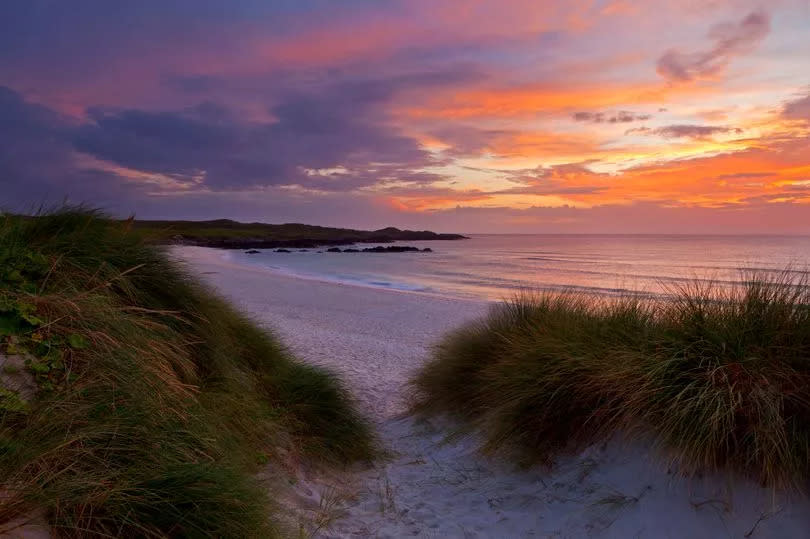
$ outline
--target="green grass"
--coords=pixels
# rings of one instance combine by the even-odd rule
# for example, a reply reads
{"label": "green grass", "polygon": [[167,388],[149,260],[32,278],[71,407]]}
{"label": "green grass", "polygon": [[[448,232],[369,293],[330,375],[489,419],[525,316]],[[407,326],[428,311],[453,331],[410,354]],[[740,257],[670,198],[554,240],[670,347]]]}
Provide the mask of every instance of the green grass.
{"label": "green grass", "polygon": [[0,524],[34,511],[42,513],[58,536],[219,537],[272,537],[280,534],[282,517],[271,501],[276,496],[255,475],[266,463],[279,472],[287,459],[336,464],[373,457],[375,449],[371,431],[333,375],[296,362],[271,334],[261,330],[169,261],[159,248],[145,244],[141,233],[90,210],[70,208],[34,218],[0,217],[0,353],[25,355],[25,370],[36,382],[36,394],[28,399],[13,391],[0,394]]}
{"label": "green grass", "polygon": [[483,432],[486,450],[510,449],[524,464],[549,463],[557,456],[618,435],[636,439],[652,439],[662,458],[675,463],[684,474],[725,469],[752,477],[770,486],[799,486],[810,478],[810,288],[799,272],[787,271],[777,276],[747,276],[742,287],[695,283],[674,291],[667,300],[640,297],[598,298],[571,293],[527,295],[493,308],[488,317],[449,334],[436,348],[434,358],[413,380],[417,393],[415,411],[425,414],[446,413],[459,418],[464,429]]}

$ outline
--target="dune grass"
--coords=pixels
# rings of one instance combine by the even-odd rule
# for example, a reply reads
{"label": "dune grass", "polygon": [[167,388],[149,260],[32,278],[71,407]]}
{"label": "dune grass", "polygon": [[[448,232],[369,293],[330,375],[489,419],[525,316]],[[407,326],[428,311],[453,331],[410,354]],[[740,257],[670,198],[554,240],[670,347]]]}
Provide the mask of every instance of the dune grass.
{"label": "dune grass", "polygon": [[800,486],[810,478],[810,288],[800,272],[787,271],[779,275],[748,275],[740,287],[696,282],[673,291],[668,298],[655,299],[647,297],[599,298],[571,293],[527,294],[493,308],[487,318],[452,332],[436,347],[434,359],[415,377],[416,411],[424,414],[447,413],[459,418],[463,427],[483,432],[486,450],[513,449],[523,463],[550,463],[554,457],[618,435],[634,439],[651,439],[663,458],[687,474],[723,469],[744,474],[771,486]]}
{"label": "dune grass", "polygon": [[41,513],[58,536],[199,537],[273,537],[281,533],[271,494],[255,475],[267,463],[280,469],[285,459],[310,459],[332,464],[370,458],[375,452],[371,431],[334,377],[321,370],[295,362],[277,340],[209,292],[126,223],[115,222],[92,210],[70,208],[31,219],[0,217],[0,355],[23,357],[25,374],[34,380],[37,392],[27,396],[11,389],[0,390],[0,524],[33,512]]}

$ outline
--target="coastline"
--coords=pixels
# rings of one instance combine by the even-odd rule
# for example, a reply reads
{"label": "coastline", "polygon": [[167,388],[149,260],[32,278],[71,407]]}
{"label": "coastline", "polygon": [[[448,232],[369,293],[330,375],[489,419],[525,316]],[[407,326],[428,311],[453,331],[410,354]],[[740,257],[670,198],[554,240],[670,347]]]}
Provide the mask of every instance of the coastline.
{"label": "coastline", "polygon": [[616,439],[558,459],[550,469],[519,470],[499,457],[480,455],[475,435],[463,436],[443,420],[419,420],[404,415],[408,405],[410,376],[431,357],[431,347],[448,331],[485,314],[490,303],[395,290],[319,281],[276,273],[272,269],[233,263],[211,248],[174,248],[173,255],[256,321],[277,333],[298,358],[336,372],[356,398],[361,411],[373,420],[388,456],[365,469],[353,469],[335,474],[300,469],[291,500],[286,501],[290,510],[329,523],[311,536],[340,538],[421,536],[452,537],[801,537],[810,526],[810,501],[805,495],[764,489],[754,482],[726,474],[712,474],[690,479],[681,477],[662,454],[647,442]]}
{"label": "coastline", "polygon": [[[331,281],[289,274],[261,266],[241,263],[228,259],[221,250],[202,247],[181,246],[171,248],[170,253],[258,323],[277,333],[299,358],[338,372],[351,387],[365,412],[375,421],[380,422],[404,413],[406,406],[402,392],[412,373],[428,358],[430,347],[446,332],[486,313],[492,302],[444,296],[430,292],[405,290]],[[380,380],[386,380],[386,390],[379,389]],[[338,363],[333,355],[348,359]]]}
{"label": "coastline", "polygon": [[[220,257],[224,263],[240,268],[251,268],[263,272],[268,272],[275,276],[333,285],[355,287],[368,290],[377,290],[421,295],[440,299],[457,300],[467,302],[493,304],[496,300],[489,300],[479,296],[456,294],[436,291],[433,289],[421,287],[417,285],[410,287],[402,283],[394,284],[387,282],[383,283],[358,279],[341,278],[325,274],[320,274],[299,272],[289,268],[274,266],[248,261],[238,261],[233,259],[232,251],[214,248],[190,246],[174,246],[171,250],[182,249],[186,250],[196,248],[211,251],[217,251],[221,253]],[[203,255],[207,261],[209,255]]]}

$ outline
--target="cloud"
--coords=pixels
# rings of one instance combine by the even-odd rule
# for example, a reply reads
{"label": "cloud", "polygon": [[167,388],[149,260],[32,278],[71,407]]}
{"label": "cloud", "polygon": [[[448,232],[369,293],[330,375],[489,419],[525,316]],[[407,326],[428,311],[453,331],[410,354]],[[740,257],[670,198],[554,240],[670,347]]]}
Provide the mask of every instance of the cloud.
{"label": "cloud", "polygon": [[564,196],[569,195],[595,195],[606,190],[608,186],[604,184],[604,180],[608,175],[592,171],[588,166],[591,162],[577,162],[546,166],[540,166],[533,169],[504,171],[506,179],[521,185],[515,187],[491,192],[488,194],[519,194]]}
{"label": "cloud", "polygon": [[673,82],[684,82],[702,78],[709,78],[715,76],[724,70],[733,57],[750,52],[767,36],[770,30],[770,17],[765,11],[753,11],[737,23],[725,23],[713,26],[707,36],[715,42],[709,50],[694,52],[686,52],[676,49],[667,50],[657,61],[657,72],[664,78]]}
{"label": "cloud", "polygon": [[533,207],[522,209],[503,207],[480,208],[465,206],[433,212],[423,218],[431,228],[472,233],[485,233],[495,230],[518,233],[573,233],[602,234],[636,232],[642,230],[648,233],[704,234],[708,232],[719,234],[776,233],[810,233],[810,215],[805,204],[769,200],[753,203],[744,207],[733,205],[723,208],[682,206],[675,201],[639,202],[628,204],[607,204],[584,209],[570,206],[550,207]]}
{"label": "cloud", "polygon": [[[370,3],[366,0],[241,1],[232,9],[218,1],[179,0],[168,7],[158,0],[131,3],[120,9],[103,0],[84,0],[82,10],[47,0],[8,0],[0,9],[0,79],[25,95],[0,91],[0,204],[67,196],[97,204],[164,217],[204,218],[223,215],[264,220],[319,220],[324,224],[393,224],[404,215],[374,200],[400,197],[422,213],[406,216],[417,226],[428,226],[428,212],[454,205],[617,204],[611,218],[622,220],[620,209],[634,202],[707,205],[736,204],[759,193],[788,193],[787,182],[806,179],[808,141],[798,122],[809,120],[808,101],[801,95],[786,105],[777,101],[796,88],[787,73],[800,73],[801,59],[791,45],[802,37],[793,8],[773,7],[773,50],[788,51],[775,62],[746,57],[746,76],[723,85],[666,83],[716,76],[763,40],[769,31],[769,15],[730,3],[682,1],[638,9],[636,16],[603,18],[591,3],[544,2],[540,11],[523,0],[484,0],[464,9],[423,0]],[[647,56],[666,30],[701,39],[670,42]],[[661,63],[663,79],[650,73],[650,64],[670,45],[677,47]],[[585,210],[569,213],[537,210],[560,219],[589,219]],[[615,137],[618,126],[636,133],[651,137]],[[530,213],[503,212],[502,219],[529,219]],[[738,137],[737,118],[755,128]],[[784,116],[775,119],[767,106],[775,103]],[[569,24],[570,18],[591,18],[589,24]],[[509,176],[503,169],[526,168]],[[465,230],[460,222],[446,228]],[[495,220],[486,226],[503,230]],[[536,168],[537,164],[570,163]]]}
{"label": "cloud", "polygon": [[810,92],[807,95],[791,101],[787,102],[784,106],[782,113],[784,117],[789,119],[810,121]]}
{"label": "cloud", "polygon": [[[203,177],[205,186],[214,189],[248,188],[272,185],[300,185],[332,190],[348,190],[382,181],[425,181],[438,178],[419,172],[421,168],[435,164],[431,155],[421,148],[417,140],[401,134],[390,124],[383,107],[397,87],[397,83],[388,81],[338,84],[310,92],[287,93],[268,110],[274,121],[253,121],[241,119],[224,107],[208,103],[177,111],[154,112],[134,109],[116,110],[93,109],[88,112],[92,122],[78,128],[74,143],[79,151],[118,165],[152,173],[171,174],[188,178]],[[343,171],[322,174],[311,171],[334,170]]]}
{"label": "cloud", "polygon": [[99,108],[89,108],[85,122],[66,117],[44,106],[27,102],[15,91],[0,86],[0,181],[3,185],[1,205],[35,204],[69,198],[114,207],[131,206],[152,196],[182,194],[192,191],[254,191],[276,186],[299,186],[310,191],[346,191],[390,182],[427,184],[443,178],[422,169],[436,164],[436,159],[415,140],[390,125],[383,106],[397,87],[395,83],[367,81],[361,84],[344,84],[280,96],[268,110],[273,120],[255,121],[245,119],[221,104],[206,102],[179,110],[159,111]]}
{"label": "cloud", "polygon": [[612,113],[583,111],[573,113],[572,117],[575,121],[601,124],[606,123],[614,124],[619,123],[628,123],[648,120],[653,117],[648,114],[638,114],[627,111],[620,111]]}
{"label": "cloud", "polygon": [[631,134],[636,133],[648,135],[654,135],[666,138],[683,138],[704,139],[719,134],[739,134],[743,132],[741,128],[737,128],[722,126],[710,126],[683,124],[678,124],[654,128],[641,127],[628,130],[625,134]]}
{"label": "cloud", "polygon": [[57,202],[69,197],[75,200],[91,199],[113,207],[120,198],[132,194],[133,188],[111,174],[104,174],[92,167],[79,166],[70,139],[74,126],[70,120],[43,106],[26,102],[20,95],[8,88],[0,87],[0,171],[0,209],[31,209],[45,202]]}

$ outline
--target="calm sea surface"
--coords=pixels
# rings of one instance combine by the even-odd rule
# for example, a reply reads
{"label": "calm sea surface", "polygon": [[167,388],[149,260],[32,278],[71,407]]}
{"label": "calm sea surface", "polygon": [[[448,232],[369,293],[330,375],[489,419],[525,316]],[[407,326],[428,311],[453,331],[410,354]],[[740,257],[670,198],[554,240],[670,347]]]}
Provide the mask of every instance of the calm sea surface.
{"label": "calm sea surface", "polygon": [[450,241],[406,242],[402,244],[432,248],[434,253],[318,253],[316,248],[306,252],[278,253],[268,250],[250,256],[239,251],[225,254],[235,261],[265,266],[286,273],[308,278],[377,287],[429,292],[442,295],[494,299],[507,298],[524,289],[574,289],[603,294],[615,294],[633,291],[660,293],[689,280],[708,279],[728,283],[743,279],[746,272],[774,272],[789,268],[798,275],[810,269],[810,237],[766,236],[604,235],[474,235],[468,240]]}

